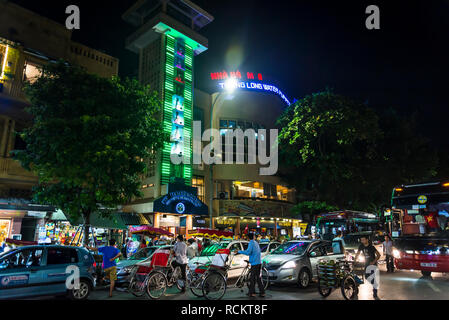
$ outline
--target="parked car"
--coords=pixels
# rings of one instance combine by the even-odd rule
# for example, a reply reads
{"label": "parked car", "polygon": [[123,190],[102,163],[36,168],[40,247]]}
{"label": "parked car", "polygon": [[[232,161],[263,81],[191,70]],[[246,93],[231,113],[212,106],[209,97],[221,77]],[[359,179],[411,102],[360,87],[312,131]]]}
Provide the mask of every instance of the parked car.
{"label": "parked car", "polygon": [[127,259],[119,261],[117,264],[117,280],[116,282],[117,286],[126,285],[128,284],[130,280],[129,277],[131,273],[132,268],[136,265],[141,262],[147,261],[147,260],[151,261],[151,258],[154,252],[161,248],[165,249],[173,247],[165,245],[166,246],[152,246],[140,249],[133,255]]}
{"label": "parked car", "polygon": [[312,280],[317,277],[317,265],[320,259],[331,260],[344,259],[343,246],[340,240],[335,242],[319,240],[295,240],[282,244],[264,258],[263,261],[269,273],[269,281],[273,283],[278,283],[297,284],[300,288],[304,288],[308,287]]}
{"label": "parked car", "polygon": [[[94,276],[95,268],[95,262],[93,257],[85,248],[54,245],[47,246],[37,245],[17,248],[0,255],[0,299],[17,298],[24,298],[36,296],[45,296],[68,295],[71,299],[78,300],[82,300],[87,299],[95,285],[95,280]],[[68,289],[66,285],[66,280],[72,272],[67,267],[74,266],[79,267],[80,285],[79,289]]]}
{"label": "parked car", "polygon": [[206,264],[211,262],[216,252],[220,249],[229,249],[231,253],[228,259],[231,259],[231,263],[230,268],[228,272],[228,277],[233,278],[238,277],[241,273],[246,264],[245,260],[248,260],[248,256],[241,254],[234,255],[233,252],[236,250],[246,250],[248,247],[249,241],[239,240],[237,241],[223,242],[211,244],[209,247],[204,248],[199,256],[190,259],[188,264],[190,269],[194,269],[198,266],[194,263]]}

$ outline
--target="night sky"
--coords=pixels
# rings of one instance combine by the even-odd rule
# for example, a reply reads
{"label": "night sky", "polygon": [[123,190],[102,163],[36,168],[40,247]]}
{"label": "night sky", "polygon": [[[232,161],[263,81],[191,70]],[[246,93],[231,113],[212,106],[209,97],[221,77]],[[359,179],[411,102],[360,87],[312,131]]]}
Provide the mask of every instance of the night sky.
{"label": "night sky", "polygon": [[[375,1],[358,0],[332,1],[315,1],[211,0],[192,0],[214,16],[215,20],[200,32],[209,39],[209,50],[196,58],[196,87],[210,92],[214,88],[209,76],[210,71],[234,70],[259,72],[277,85],[292,100],[328,87],[333,88],[335,92],[353,97],[374,106],[392,106],[406,113],[418,110],[422,115],[423,129],[431,137],[446,136],[448,113],[449,0],[407,1],[403,0]],[[58,1],[20,0],[13,2],[62,23],[66,20],[65,7],[70,4],[79,5],[81,12],[81,30],[73,32],[74,40],[120,58],[120,74],[124,76],[137,75],[137,56],[124,48],[125,39],[135,29],[121,20],[121,14],[133,4],[135,0],[109,1],[84,0]],[[367,30],[365,26],[365,8],[371,4],[379,5],[380,10],[381,30]],[[449,139],[437,139],[444,144]]]}

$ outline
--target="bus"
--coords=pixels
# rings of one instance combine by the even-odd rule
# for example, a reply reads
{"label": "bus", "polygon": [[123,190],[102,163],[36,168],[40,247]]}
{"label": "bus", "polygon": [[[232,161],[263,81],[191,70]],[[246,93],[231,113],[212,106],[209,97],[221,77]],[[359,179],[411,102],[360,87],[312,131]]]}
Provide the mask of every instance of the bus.
{"label": "bus", "polygon": [[382,229],[378,215],[371,213],[347,210],[341,210],[343,211],[338,211],[320,214],[316,218],[315,232],[319,234],[324,240],[332,240],[337,232],[338,231],[342,231],[343,235],[351,234],[370,231],[371,232],[375,232]]}
{"label": "bus", "polygon": [[396,186],[392,191],[391,210],[386,212],[390,230],[394,240],[394,248],[393,252],[396,269],[419,270],[425,276],[430,276],[432,272],[449,272],[449,179],[445,180]]}

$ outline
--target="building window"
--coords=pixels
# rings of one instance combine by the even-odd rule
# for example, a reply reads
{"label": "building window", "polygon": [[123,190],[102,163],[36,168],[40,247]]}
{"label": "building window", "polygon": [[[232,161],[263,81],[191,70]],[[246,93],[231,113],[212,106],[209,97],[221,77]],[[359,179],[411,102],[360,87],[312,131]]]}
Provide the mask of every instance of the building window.
{"label": "building window", "polygon": [[[225,136],[228,131],[231,131],[236,129],[240,129],[244,131],[248,129],[253,129],[255,132],[255,136],[256,142],[254,146],[256,154],[258,151],[258,146],[257,144],[258,134],[257,130],[266,128],[264,126],[256,123],[234,119],[220,119],[220,126],[219,130],[222,141],[222,160],[225,161],[226,157],[226,138]],[[248,160],[248,139],[249,138],[245,137],[244,142],[244,151],[243,158],[246,163]],[[236,139],[234,138],[232,143],[233,145],[233,159],[235,162],[237,158],[236,155],[237,150],[236,145]],[[266,137],[261,137],[262,141]]]}
{"label": "building window", "polygon": [[204,177],[200,176],[193,176],[192,179],[192,187],[196,187],[198,191],[198,198],[202,201],[204,202],[205,200],[205,190]]}
{"label": "building window", "polygon": [[242,199],[257,198],[261,199],[274,200],[288,201],[292,202],[291,195],[292,190],[287,188],[287,187],[265,183],[250,181],[233,181],[233,198]]}

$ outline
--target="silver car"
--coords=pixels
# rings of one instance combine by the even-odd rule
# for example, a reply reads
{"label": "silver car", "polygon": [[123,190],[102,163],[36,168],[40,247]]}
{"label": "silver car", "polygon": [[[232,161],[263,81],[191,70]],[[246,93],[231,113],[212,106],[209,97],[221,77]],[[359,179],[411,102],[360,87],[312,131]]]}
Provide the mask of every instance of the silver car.
{"label": "silver car", "polygon": [[341,241],[307,240],[295,240],[283,244],[278,247],[263,259],[269,274],[269,279],[270,283],[279,283],[296,284],[301,288],[306,288],[317,275],[317,265],[320,260],[331,260],[344,259],[344,249]]}

